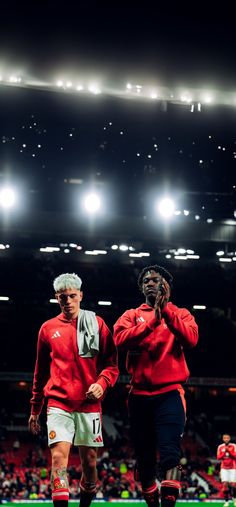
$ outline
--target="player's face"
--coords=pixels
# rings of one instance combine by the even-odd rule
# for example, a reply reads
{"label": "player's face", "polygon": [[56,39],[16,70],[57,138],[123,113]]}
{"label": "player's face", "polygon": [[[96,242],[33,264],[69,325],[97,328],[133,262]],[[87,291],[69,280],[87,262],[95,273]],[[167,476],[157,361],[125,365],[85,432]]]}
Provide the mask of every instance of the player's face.
{"label": "player's face", "polygon": [[223,436],[223,441],[226,445],[227,444],[230,442],[230,435],[226,434],[224,435]]}
{"label": "player's face", "polygon": [[156,298],[157,293],[159,285],[159,283],[163,281],[163,277],[158,273],[152,270],[145,273],[145,274],[142,281],[142,287],[143,293],[147,299],[152,298]]}
{"label": "player's face", "polygon": [[75,289],[71,288],[73,289],[66,289],[56,294],[56,297],[59,303],[61,310],[68,319],[73,319],[77,317],[79,312],[80,307],[80,303],[82,299],[83,295],[82,291]]}

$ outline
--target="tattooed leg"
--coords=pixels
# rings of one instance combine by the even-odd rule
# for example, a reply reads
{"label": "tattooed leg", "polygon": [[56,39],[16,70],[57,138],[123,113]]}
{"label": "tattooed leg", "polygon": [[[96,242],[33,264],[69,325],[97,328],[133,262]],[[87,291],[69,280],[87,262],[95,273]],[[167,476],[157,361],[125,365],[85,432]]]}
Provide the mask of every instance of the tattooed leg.
{"label": "tattooed leg", "polygon": [[54,506],[55,507],[67,507],[68,505],[69,493],[69,487],[66,468],[62,467],[57,467],[59,468],[52,469],[51,476],[52,498]]}

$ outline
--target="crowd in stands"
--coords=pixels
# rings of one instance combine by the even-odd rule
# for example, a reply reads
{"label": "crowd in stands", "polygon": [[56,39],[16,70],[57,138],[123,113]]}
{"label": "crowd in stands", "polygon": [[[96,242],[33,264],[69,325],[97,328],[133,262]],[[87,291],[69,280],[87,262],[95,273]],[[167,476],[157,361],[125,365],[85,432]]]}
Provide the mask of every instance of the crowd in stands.
{"label": "crowd in stands", "polygon": [[[234,403],[229,404],[224,391],[222,395],[209,397],[206,390],[200,394],[194,388],[189,388],[186,394],[188,407],[187,420],[182,445],[182,477],[180,498],[188,500],[223,499],[222,485],[219,479],[219,471],[220,465],[216,458],[216,448],[220,441],[222,433],[226,429],[231,432],[234,442],[235,408]],[[35,499],[44,500],[51,499],[50,472],[50,453],[47,442],[45,415],[41,415],[42,431],[37,437],[32,437],[27,428],[27,413],[12,413],[10,407],[6,406],[0,410],[0,500],[6,500]],[[116,396],[109,397],[104,402],[103,426],[104,446],[99,452],[98,467],[98,482],[97,499],[142,499],[140,484],[134,480],[134,454],[130,441],[129,426],[126,406],[124,402],[126,386],[121,384],[117,387]],[[69,478],[70,498],[78,500],[80,493],[79,485],[81,476],[81,469],[78,448],[74,447],[71,452],[69,464]],[[160,477],[159,469],[156,477]]]}
{"label": "crowd in stands", "polygon": [[[1,501],[36,500],[51,500],[50,474],[50,457],[45,433],[35,441],[28,434],[23,437],[16,434],[10,437],[2,438],[0,446],[0,495]],[[108,500],[113,499],[143,499],[139,482],[135,482],[133,471],[135,462],[128,434],[128,425],[122,425],[122,437],[119,428],[119,421],[115,424],[108,415],[106,422],[114,425],[114,435],[109,437],[104,430],[104,438],[105,446],[102,450],[98,462],[98,487],[96,498]],[[183,468],[181,494],[182,499],[204,500],[208,498],[222,498],[218,467],[214,460],[209,460],[209,451],[193,431],[193,424],[191,420],[187,427],[183,442],[183,456],[181,462]],[[80,495],[79,483],[81,476],[81,468],[78,449],[74,448],[71,454],[69,465],[69,486],[71,499],[78,499]]]}

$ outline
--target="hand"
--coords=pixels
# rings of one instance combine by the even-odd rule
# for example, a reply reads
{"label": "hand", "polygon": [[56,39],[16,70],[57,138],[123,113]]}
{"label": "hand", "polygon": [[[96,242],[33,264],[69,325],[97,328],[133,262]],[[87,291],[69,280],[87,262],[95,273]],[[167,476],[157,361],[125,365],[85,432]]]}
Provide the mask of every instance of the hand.
{"label": "hand", "polygon": [[28,421],[28,425],[29,429],[32,433],[32,434],[36,435],[41,431],[41,427],[39,421],[38,422],[39,415],[35,415],[31,414],[29,419]]}
{"label": "hand", "polygon": [[100,399],[103,395],[104,391],[100,384],[96,383],[92,384],[91,384],[87,392],[86,393],[86,398],[92,400],[96,400]]}
{"label": "hand", "polygon": [[154,307],[155,313],[157,320],[161,321],[161,313],[164,308],[168,302],[170,297],[170,287],[169,285],[163,277],[160,281],[157,292],[157,294]]}

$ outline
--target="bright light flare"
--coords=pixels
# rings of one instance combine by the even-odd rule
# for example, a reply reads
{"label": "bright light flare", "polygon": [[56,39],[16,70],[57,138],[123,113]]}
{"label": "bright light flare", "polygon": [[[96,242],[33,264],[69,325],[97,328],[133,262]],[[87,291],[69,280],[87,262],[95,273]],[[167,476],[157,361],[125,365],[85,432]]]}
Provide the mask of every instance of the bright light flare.
{"label": "bright light flare", "polygon": [[14,190],[8,187],[6,187],[1,189],[0,192],[0,205],[4,208],[10,208],[14,205],[16,200],[16,196]]}
{"label": "bright light flare", "polygon": [[84,206],[87,212],[92,213],[98,212],[101,207],[101,202],[100,198],[97,194],[93,193],[91,193],[87,195],[84,200]]}
{"label": "bright light flare", "polygon": [[88,88],[89,92],[95,95],[101,94],[101,90],[97,84],[95,83],[91,84],[90,84]]}
{"label": "bright light flare", "polygon": [[150,98],[154,100],[158,98],[158,96],[157,92],[153,91],[150,93]]}
{"label": "bright light flare", "polygon": [[192,98],[189,94],[185,93],[186,94],[182,94],[180,98],[181,102],[185,102],[189,104],[191,103],[193,99]]}
{"label": "bright light flare", "polygon": [[21,82],[21,78],[14,75],[11,75],[9,78],[9,82],[12,83],[19,83]]}
{"label": "bright light flare", "polygon": [[203,102],[206,104],[211,104],[213,101],[213,97],[209,95],[205,95],[203,98]]}
{"label": "bright light flare", "polygon": [[173,216],[175,209],[175,205],[173,200],[169,198],[164,198],[158,203],[157,208],[160,214],[165,218],[169,218],[172,216]]}

